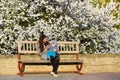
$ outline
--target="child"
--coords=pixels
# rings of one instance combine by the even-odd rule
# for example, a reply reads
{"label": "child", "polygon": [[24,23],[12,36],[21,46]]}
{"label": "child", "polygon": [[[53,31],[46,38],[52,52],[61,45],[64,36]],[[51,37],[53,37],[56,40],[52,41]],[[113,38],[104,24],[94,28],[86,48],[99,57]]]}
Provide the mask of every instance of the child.
{"label": "child", "polygon": [[56,40],[54,40],[50,43],[52,44],[50,45],[46,55],[48,60],[51,58],[49,57],[55,57],[59,54],[58,45]]}
{"label": "child", "polygon": [[58,58],[59,53],[57,41],[56,40],[52,40],[54,41],[51,41],[51,46],[49,43],[46,55],[48,61],[49,59],[51,63],[53,68],[52,72],[50,74],[54,76],[55,77],[59,76],[57,74],[57,72],[59,65],[60,58]]}

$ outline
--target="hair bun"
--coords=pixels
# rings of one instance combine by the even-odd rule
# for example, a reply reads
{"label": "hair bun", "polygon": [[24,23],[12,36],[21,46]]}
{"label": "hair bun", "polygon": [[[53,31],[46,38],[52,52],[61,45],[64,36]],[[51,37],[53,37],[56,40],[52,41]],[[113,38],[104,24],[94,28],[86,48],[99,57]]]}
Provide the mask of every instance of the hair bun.
{"label": "hair bun", "polygon": [[44,32],[42,30],[41,35],[44,35]]}

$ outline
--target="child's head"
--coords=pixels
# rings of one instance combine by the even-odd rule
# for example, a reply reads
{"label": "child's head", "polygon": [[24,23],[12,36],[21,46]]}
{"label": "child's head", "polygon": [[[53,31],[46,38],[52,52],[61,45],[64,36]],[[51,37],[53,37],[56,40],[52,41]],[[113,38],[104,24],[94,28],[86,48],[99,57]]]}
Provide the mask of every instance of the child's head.
{"label": "child's head", "polygon": [[57,46],[57,41],[55,40],[53,40],[51,44],[53,45],[51,46]]}

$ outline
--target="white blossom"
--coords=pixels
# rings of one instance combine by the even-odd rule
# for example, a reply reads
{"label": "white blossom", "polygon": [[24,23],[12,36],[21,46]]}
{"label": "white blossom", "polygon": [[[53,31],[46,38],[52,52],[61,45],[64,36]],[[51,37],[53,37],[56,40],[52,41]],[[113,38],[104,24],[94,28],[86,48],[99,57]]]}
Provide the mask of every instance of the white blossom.
{"label": "white blossom", "polygon": [[[32,1],[28,0],[24,1],[25,0],[8,0],[10,1],[5,0],[1,0],[0,5],[1,6],[0,11],[0,53],[2,54],[6,54],[17,53],[17,41],[20,40],[38,40],[40,35],[40,32],[44,31],[44,33],[48,36],[50,40],[53,39],[62,40],[67,41],[65,40],[74,41],[79,41],[80,43],[80,53],[86,53],[84,54],[91,53],[99,54],[104,53],[114,53],[119,54],[120,52],[120,30],[113,27],[120,24],[120,3],[117,3],[111,0],[110,2],[100,8],[98,4],[95,8],[90,2],[89,4],[89,0],[84,0],[83,2],[80,0],[55,0],[51,3],[50,0],[36,0]],[[113,15],[118,14],[118,17],[117,17]],[[118,7],[118,9],[115,8]]]}

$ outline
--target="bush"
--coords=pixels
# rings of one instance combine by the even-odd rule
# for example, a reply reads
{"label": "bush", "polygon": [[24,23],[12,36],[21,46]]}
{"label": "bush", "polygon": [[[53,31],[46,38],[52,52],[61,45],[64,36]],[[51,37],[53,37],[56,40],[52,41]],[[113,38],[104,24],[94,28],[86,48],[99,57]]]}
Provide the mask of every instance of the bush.
{"label": "bush", "polygon": [[[20,40],[38,40],[39,38],[40,32],[44,31],[44,33],[48,36],[50,40],[53,39],[61,40],[74,41],[79,41],[80,43],[80,53],[119,53],[120,51],[120,30],[113,27],[119,24],[120,24],[120,22],[119,17],[114,16],[115,13],[120,14],[116,9],[116,7],[120,7],[119,3],[113,2],[112,1],[109,3],[104,7],[99,8],[98,6],[94,7],[88,0],[84,0],[83,2],[80,0],[74,0],[76,1],[70,0],[21,0],[3,0],[5,1],[0,1],[0,29],[0,53],[3,54],[12,54],[17,53],[17,41]],[[114,11],[114,14],[111,12]]]}

